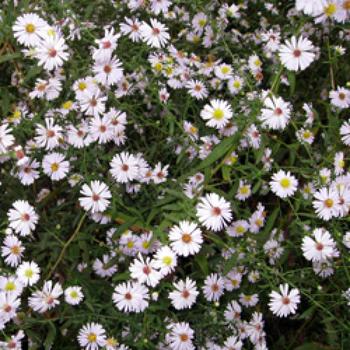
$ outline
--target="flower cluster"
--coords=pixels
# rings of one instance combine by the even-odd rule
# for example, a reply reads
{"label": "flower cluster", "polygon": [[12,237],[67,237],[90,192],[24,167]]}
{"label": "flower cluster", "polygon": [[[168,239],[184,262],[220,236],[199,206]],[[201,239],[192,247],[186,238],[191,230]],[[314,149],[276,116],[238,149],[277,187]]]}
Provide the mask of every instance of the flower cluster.
{"label": "flower cluster", "polygon": [[224,350],[294,348],[305,343],[328,349],[350,342],[348,308],[350,302],[349,257],[350,172],[348,167],[350,139],[350,83],[346,79],[348,71],[350,0],[234,1],[120,0],[25,3],[6,0],[0,9],[1,39],[0,46],[0,186],[2,193],[0,212],[0,315],[0,349],[46,348],[99,350],[155,349],[170,350]]}

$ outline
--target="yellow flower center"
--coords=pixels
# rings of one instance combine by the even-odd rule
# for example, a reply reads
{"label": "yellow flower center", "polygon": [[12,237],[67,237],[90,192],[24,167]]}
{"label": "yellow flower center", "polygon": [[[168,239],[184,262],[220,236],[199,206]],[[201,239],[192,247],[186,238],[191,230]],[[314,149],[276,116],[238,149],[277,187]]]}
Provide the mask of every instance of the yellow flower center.
{"label": "yellow flower center", "polygon": [[192,126],[191,126],[189,130],[191,134],[195,134],[199,131],[198,130],[196,127]]}
{"label": "yellow flower center", "polygon": [[30,23],[26,25],[25,28],[26,32],[29,33],[34,33],[36,28],[35,27],[33,24]]}
{"label": "yellow flower center", "polygon": [[142,244],[142,245],[144,249],[148,249],[150,245],[150,242],[148,241],[144,241]]}
{"label": "yellow flower center", "polygon": [[167,67],[166,69],[166,73],[169,77],[173,72],[173,68],[171,67]]}
{"label": "yellow flower center", "polygon": [[8,282],[7,282],[4,288],[4,290],[8,292],[16,290],[16,286],[14,282],[10,281]]}
{"label": "yellow flower center", "polygon": [[328,208],[332,208],[334,203],[335,202],[331,199],[329,198],[324,201],[324,205]]}
{"label": "yellow flower center", "polygon": [[222,120],[224,116],[224,111],[221,109],[218,108],[214,110],[213,114],[213,118],[218,121]]}
{"label": "yellow flower center", "polygon": [[21,115],[21,111],[17,109],[13,112],[13,113],[11,117],[9,118],[12,120],[16,120],[20,119]]}
{"label": "yellow flower center", "polygon": [[200,19],[198,23],[200,27],[204,27],[206,25],[207,21],[204,17],[203,19]]}
{"label": "yellow flower center", "polygon": [[92,342],[96,342],[97,338],[97,335],[96,334],[91,332],[92,333],[89,333],[87,337],[88,341],[92,343]]}
{"label": "yellow flower center", "polygon": [[254,64],[258,67],[259,67],[263,64],[262,63],[260,59],[256,59],[254,62]]}
{"label": "yellow flower center", "polygon": [[172,263],[172,257],[168,256],[164,256],[166,257],[163,257],[162,262],[165,264],[163,265],[170,266]]}
{"label": "yellow flower center", "polygon": [[154,64],[154,69],[159,72],[162,70],[163,66],[160,62],[158,62]]}
{"label": "yellow flower center", "polygon": [[78,294],[77,291],[74,290],[70,292],[70,296],[74,299],[78,298]]}
{"label": "yellow flower center", "polygon": [[337,9],[337,7],[335,3],[330,3],[329,5],[324,8],[324,12],[327,17],[330,17],[334,15]]}
{"label": "yellow flower center", "polygon": [[10,248],[12,254],[17,255],[21,254],[20,253],[20,247],[18,246],[13,246],[12,248],[11,246],[11,250]]}
{"label": "yellow flower center", "polygon": [[242,186],[240,189],[240,193],[245,195],[249,193],[249,187],[245,185],[246,186]]}
{"label": "yellow flower center", "polygon": [[311,133],[311,132],[307,130],[307,132],[306,130],[303,134],[303,137],[306,139],[310,138],[312,134]]}
{"label": "yellow flower center", "polygon": [[280,181],[280,185],[285,189],[289,188],[291,184],[291,182],[288,178],[284,178]]}
{"label": "yellow flower center", "polygon": [[198,35],[194,35],[192,41],[193,39],[193,43],[197,43],[196,44],[200,42],[200,37]]}
{"label": "yellow flower center", "polygon": [[72,107],[73,103],[71,100],[69,100],[67,101],[62,104],[62,108],[68,110]]}
{"label": "yellow flower center", "polygon": [[52,163],[51,166],[51,171],[54,172],[58,171],[59,167],[59,164],[57,163]]}
{"label": "yellow flower center", "polygon": [[31,278],[32,278],[33,274],[33,271],[31,269],[27,269],[24,274],[26,276],[24,277]]}
{"label": "yellow flower center", "polygon": [[344,160],[339,160],[338,165],[340,168],[344,168],[345,164]]}
{"label": "yellow flower center", "polygon": [[47,32],[48,35],[52,37],[54,37],[56,34],[55,30],[53,28],[49,28]]}
{"label": "yellow flower center", "polygon": [[236,231],[238,234],[242,234],[245,233],[245,228],[241,225],[239,226],[237,226]]}
{"label": "yellow flower center", "polygon": [[133,248],[134,246],[134,242],[132,241],[128,241],[127,246],[129,249]]}
{"label": "yellow flower center", "polygon": [[240,89],[241,85],[240,81],[237,80],[233,82],[233,84],[234,88],[238,89],[239,87]]}
{"label": "yellow flower center", "polygon": [[84,82],[79,82],[78,87],[78,88],[80,91],[84,91],[87,87],[87,84]]}
{"label": "yellow flower center", "polygon": [[230,72],[230,68],[228,66],[225,66],[221,67],[221,72],[224,74],[228,74]]}

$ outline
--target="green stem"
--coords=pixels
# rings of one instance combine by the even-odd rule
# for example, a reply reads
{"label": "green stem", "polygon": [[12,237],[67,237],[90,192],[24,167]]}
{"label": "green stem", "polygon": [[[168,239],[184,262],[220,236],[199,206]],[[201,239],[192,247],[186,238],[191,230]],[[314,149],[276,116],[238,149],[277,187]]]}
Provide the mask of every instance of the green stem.
{"label": "green stem", "polygon": [[83,223],[87,215],[87,213],[84,213],[84,214],[81,218],[75,230],[69,239],[64,245],[58,258],[48,274],[46,278],[48,281],[62,260],[66,251],[69,246],[73,241],[78,234]]}

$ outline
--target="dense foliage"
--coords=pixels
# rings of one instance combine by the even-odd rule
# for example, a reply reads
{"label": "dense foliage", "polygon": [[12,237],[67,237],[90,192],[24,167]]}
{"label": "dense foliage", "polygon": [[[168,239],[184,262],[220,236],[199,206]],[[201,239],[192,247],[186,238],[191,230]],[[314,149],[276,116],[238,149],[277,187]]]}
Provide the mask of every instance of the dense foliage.
{"label": "dense foliage", "polygon": [[2,194],[0,204],[0,349],[163,349],[176,350],[205,349],[223,350],[258,349],[348,349],[350,345],[350,258],[350,177],[349,166],[350,122],[347,115],[350,105],[349,72],[350,0],[261,1],[177,0],[55,0],[3,0],[0,5],[0,187]]}

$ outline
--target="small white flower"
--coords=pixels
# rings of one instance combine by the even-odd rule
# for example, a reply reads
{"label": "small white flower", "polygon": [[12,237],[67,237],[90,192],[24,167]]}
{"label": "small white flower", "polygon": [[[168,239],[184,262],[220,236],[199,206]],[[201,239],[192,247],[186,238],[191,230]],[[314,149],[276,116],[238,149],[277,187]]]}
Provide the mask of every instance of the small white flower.
{"label": "small white flower", "polygon": [[296,312],[298,305],[300,302],[300,294],[298,289],[294,288],[289,291],[289,288],[288,284],[280,285],[281,295],[273,290],[270,294],[270,301],[269,305],[270,309],[273,313],[279,317],[285,317]]}

